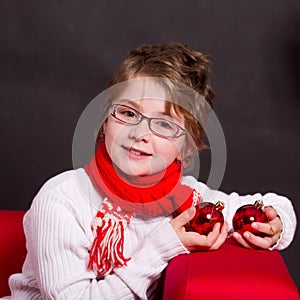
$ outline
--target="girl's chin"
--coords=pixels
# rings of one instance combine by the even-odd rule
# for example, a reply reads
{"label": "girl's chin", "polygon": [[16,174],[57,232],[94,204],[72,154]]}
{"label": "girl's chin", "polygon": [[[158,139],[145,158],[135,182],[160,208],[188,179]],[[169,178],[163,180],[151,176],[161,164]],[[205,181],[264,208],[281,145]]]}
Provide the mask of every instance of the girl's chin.
{"label": "girl's chin", "polygon": [[121,176],[124,175],[122,176],[142,177],[154,175],[162,172],[165,169],[159,170],[158,170],[150,168],[136,169],[132,168],[128,169],[127,168],[118,169],[122,172]]}
{"label": "girl's chin", "polygon": [[145,176],[153,175],[151,173],[151,171],[139,170],[133,171],[135,170],[121,170],[124,175],[127,176],[146,177]]}
{"label": "girl's chin", "polygon": [[166,169],[167,167],[165,160],[161,159],[153,159],[146,162],[137,161],[139,162],[134,162],[127,160],[127,164],[125,160],[120,163],[118,167],[121,172],[122,173],[126,176],[145,176],[154,175],[160,173]]}
{"label": "girl's chin", "polygon": [[148,167],[142,167],[132,166],[129,164],[124,165],[124,162],[122,165],[114,164],[116,172],[120,175],[123,176],[146,176],[150,174],[151,172]]}

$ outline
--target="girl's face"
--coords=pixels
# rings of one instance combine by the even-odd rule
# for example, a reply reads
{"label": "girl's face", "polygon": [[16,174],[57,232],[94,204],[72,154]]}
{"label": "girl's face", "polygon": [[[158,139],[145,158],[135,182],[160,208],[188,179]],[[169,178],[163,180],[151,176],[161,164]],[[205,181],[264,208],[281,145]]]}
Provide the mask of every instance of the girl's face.
{"label": "girl's face", "polygon": [[[139,176],[143,176],[157,173],[162,171],[168,167],[175,159],[181,160],[181,156],[185,143],[185,134],[175,138],[168,138],[160,136],[152,132],[149,127],[149,121],[145,118],[137,125],[125,124],[113,116],[109,115],[104,125],[105,143],[108,152],[114,164],[123,172],[128,175]],[[173,121],[182,128],[184,128],[184,118],[180,116],[176,118],[166,115],[165,110],[166,93],[163,88],[150,78],[144,78],[140,76],[138,80],[134,80],[127,85],[114,101],[113,104],[122,104],[134,109],[147,117],[160,118]]]}

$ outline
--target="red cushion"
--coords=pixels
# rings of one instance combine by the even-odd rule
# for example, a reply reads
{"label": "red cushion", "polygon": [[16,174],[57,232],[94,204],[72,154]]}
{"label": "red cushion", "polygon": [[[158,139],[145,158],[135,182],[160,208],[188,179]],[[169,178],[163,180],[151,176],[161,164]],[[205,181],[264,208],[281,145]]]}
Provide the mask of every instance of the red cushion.
{"label": "red cushion", "polygon": [[227,300],[241,299],[245,300],[250,299],[260,300],[271,299],[280,299],[299,300],[298,290],[290,275],[284,262],[278,251],[260,250],[250,250],[239,246],[229,240],[218,250],[216,251],[200,251],[185,255],[181,255],[173,259],[169,264],[166,270],[163,297],[164,300],[179,300],[202,299],[208,300],[219,299]]}
{"label": "red cushion", "polygon": [[22,221],[25,211],[0,210],[0,239],[1,243],[0,252],[0,297],[10,295],[10,291],[8,285],[8,277],[14,273],[21,272],[22,267],[26,254],[25,238],[24,234]]}

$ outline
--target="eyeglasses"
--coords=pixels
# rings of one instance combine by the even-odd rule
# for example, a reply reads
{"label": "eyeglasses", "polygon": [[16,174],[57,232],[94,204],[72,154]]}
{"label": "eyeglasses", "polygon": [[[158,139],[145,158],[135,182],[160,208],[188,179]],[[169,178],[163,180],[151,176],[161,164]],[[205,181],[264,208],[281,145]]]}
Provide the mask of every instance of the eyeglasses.
{"label": "eyeglasses", "polygon": [[176,138],[180,136],[185,134],[185,130],[175,123],[166,119],[160,118],[151,118],[147,117],[131,107],[126,105],[118,104],[112,104],[112,110],[111,115],[116,119],[128,125],[136,125],[140,123],[143,119],[147,119],[150,130],[155,134],[162,137],[169,138]]}

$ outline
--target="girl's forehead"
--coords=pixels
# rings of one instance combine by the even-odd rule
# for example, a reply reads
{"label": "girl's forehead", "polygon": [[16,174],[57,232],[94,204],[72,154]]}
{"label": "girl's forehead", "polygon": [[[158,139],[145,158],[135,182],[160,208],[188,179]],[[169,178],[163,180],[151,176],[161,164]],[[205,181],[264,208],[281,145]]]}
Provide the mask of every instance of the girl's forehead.
{"label": "girl's forehead", "polygon": [[141,113],[156,114],[154,113],[162,114],[166,114],[167,100],[154,98],[153,97],[149,98],[144,97],[144,98],[139,99],[135,99],[121,98],[114,102],[119,104],[123,104],[124,105],[129,106],[141,112]]}
{"label": "girl's forehead", "polygon": [[157,82],[154,78],[148,77],[143,77],[139,78],[132,80],[127,81],[120,91],[118,97],[120,99],[127,99],[133,101],[137,101],[145,99],[161,100],[165,100],[168,98],[165,88]]}

